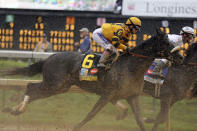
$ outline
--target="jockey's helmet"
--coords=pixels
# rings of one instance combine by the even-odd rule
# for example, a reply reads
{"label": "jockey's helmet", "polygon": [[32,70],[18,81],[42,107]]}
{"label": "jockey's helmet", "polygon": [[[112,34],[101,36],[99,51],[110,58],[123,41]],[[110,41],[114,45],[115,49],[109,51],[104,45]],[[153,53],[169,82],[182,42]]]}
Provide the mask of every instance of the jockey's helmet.
{"label": "jockey's helmet", "polygon": [[195,36],[194,29],[192,27],[186,26],[182,28],[180,32],[180,34],[183,36],[184,40],[188,41],[186,42],[191,42]]}
{"label": "jockey's helmet", "polygon": [[189,34],[195,36],[194,29],[192,27],[186,26],[182,28],[180,32],[181,36],[183,34]]}
{"label": "jockey's helmet", "polygon": [[131,26],[137,30],[138,32],[140,30],[141,26],[141,20],[139,18],[135,17],[131,17],[129,18],[128,18],[125,24],[131,29],[129,30],[132,30],[130,26]]}

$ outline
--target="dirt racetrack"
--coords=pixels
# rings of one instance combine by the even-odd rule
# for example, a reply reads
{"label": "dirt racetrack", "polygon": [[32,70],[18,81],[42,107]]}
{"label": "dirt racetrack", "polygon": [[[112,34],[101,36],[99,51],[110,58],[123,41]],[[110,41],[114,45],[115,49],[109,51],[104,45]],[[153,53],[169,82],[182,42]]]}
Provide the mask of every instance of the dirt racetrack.
{"label": "dirt racetrack", "polygon": [[[6,124],[0,124],[0,131],[71,131],[72,127],[67,125],[60,125],[62,126],[58,125],[35,125],[27,124],[23,125],[9,124],[10,125]],[[80,131],[130,131],[132,130],[130,129],[123,129],[119,128],[105,127],[91,127],[85,126],[87,127],[82,127],[84,128]],[[131,131],[137,131],[139,130],[135,129],[133,130]]]}

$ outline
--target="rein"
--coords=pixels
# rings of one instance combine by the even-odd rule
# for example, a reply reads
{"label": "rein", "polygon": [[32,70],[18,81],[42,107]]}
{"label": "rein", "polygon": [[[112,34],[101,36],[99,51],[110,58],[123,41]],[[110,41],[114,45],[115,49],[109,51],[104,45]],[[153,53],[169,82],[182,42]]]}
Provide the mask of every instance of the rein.
{"label": "rein", "polygon": [[130,54],[137,57],[142,58],[148,58],[148,56],[143,56],[145,55],[138,54],[131,52],[128,53]]}
{"label": "rein", "polygon": [[188,64],[190,65],[197,66],[197,63],[195,62],[191,63]]}

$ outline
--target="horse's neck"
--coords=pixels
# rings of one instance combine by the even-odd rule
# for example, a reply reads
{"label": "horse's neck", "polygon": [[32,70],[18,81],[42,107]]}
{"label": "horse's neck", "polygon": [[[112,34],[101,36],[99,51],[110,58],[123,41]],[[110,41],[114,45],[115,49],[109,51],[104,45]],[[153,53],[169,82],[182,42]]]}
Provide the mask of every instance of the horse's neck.
{"label": "horse's neck", "polygon": [[133,57],[132,60],[133,58],[136,62],[136,71],[140,76],[140,74],[144,76],[148,69],[151,65],[153,61],[153,59],[151,58],[141,58]]}
{"label": "horse's neck", "polygon": [[138,74],[144,75],[150,66],[152,64],[153,60],[152,58],[142,58],[134,56],[128,56],[128,58],[124,58],[124,56],[121,60],[121,57],[118,62],[117,61],[116,66],[120,68],[122,70],[124,69],[122,68],[127,68],[130,73],[131,71],[132,75],[133,73]]}

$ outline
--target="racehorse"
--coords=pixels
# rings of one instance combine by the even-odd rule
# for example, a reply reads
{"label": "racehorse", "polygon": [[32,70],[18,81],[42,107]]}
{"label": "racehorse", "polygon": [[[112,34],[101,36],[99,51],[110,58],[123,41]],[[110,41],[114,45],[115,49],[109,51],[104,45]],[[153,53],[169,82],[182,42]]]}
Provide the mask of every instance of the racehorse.
{"label": "racehorse", "polygon": [[173,57],[170,52],[173,46],[169,44],[168,38],[164,33],[158,32],[156,35],[145,41],[133,49],[120,56],[118,60],[112,65],[111,69],[107,71],[101,70],[98,75],[100,79],[97,81],[79,81],[79,75],[80,67],[83,60],[83,56],[76,52],[72,52],[58,53],[49,57],[48,59],[33,64],[28,67],[15,69],[7,72],[8,75],[21,75],[32,76],[41,72],[43,76],[43,81],[39,83],[28,83],[24,96],[24,100],[18,105],[13,108],[11,112],[13,114],[19,114],[25,111],[27,104],[37,99],[44,98],[54,95],[67,92],[72,85],[76,85],[85,90],[89,92],[95,93],[101,97],[99,99],[93,108],[88,114],[84,120],[74,127],[73,131],[77,131],[90,120],[109,102],[114,103],[120,99],[126,99],[129,104],[134,112],[137,123],[141,129],[141,131],[146,131],[143,120],[141,116],[140,109],[138,102],[138,98],[142,91],[144,80],[144,75],[151,64],[155,58],[162,57],[171,59],[174,58],[174,54]]}
{"label": "racehorse", "polygon": [[[192,85],[196,80],[197,76],[197,43],[194,43],[189,49],[187,52],[187,56],[185,59],[183,64],[182,65],[172,66],[169,69],[168,73],[162,86],[161,85],[160,95],[157,97],[156,98],[160,99],[160,111],[157,116],[155,120],[149,119],[147,120],[150,122],[154,122],[154,127],[153,125],[152,131],[156,131],[159,124],[160,124],[166,121],[168,115],[167,115],[169,111],[168,109],[172,107],[174,103],[175,103],[185,98],[187,94],[187,93]],[[155,93],[154,89],[155,85],[149,82],[145,81],[143,91],[147,94],[151,95],[151,96],[155,97],[154,93]]]}

